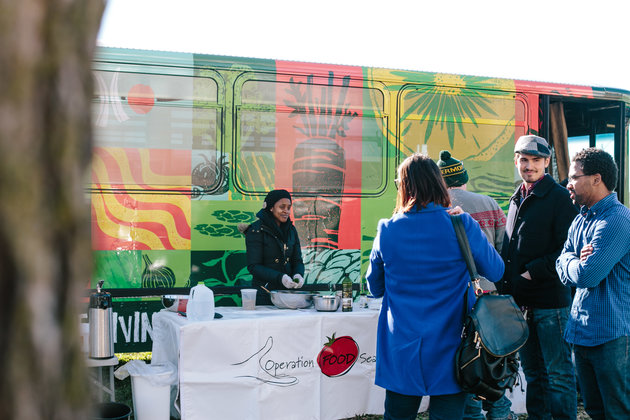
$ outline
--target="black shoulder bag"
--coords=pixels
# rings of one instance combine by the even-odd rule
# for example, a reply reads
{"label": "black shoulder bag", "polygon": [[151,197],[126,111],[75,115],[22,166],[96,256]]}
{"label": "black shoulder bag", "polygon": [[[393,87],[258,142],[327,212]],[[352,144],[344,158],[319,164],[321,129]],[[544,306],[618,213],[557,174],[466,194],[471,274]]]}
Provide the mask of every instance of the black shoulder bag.
{"label": "black shoulder bag", "polygon": [[456,354],[455,364],[457,381],[464,391],[489,401],[496,401],[504,395],[506,389],[512,389],[518,378],[519,362],[517,352],[525,343],[528,337],[528,328],[525,318],[511,296],[482,294],[479,285],[480,276],[477,272],[463,224],[460,216],[451,216],[462,254],[467,264],[471,281],[474,285],[477,299],[471,311],[467,313],[470,282],[466,289],[464,301],[462,340]]}

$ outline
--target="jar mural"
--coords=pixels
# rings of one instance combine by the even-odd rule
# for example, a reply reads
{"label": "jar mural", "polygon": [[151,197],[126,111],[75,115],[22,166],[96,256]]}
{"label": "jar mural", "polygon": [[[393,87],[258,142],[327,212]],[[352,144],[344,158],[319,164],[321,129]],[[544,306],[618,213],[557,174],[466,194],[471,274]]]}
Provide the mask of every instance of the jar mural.
{"label": "jar mural", "polygon": [[360,136],[361,127],[355,124],[351,127],[351,122],[360,115],[352,106],[353,102],[361,104],[360,89],[350,89],[350,76],[335,77],[334,72],[329,71],[327,80],[322,80],[323,84],[315,85],[315,75],[308,75],[303,82],[291,77],[284,93],[284,102],[291,110],[285,123],[292,124],[282,132],[285,136],[292,131],[295,142],[292,159],[291,173],[292,177],[291,188],[295,196],[293,207],[294,221],[304,247],[339,249],[339,229],[342,211],[342,200],[347,180],[349,188],[358,183],[352,179],[357,174],[348,171],[346,165],[347,160],[359,160],[361,156],[351,156],[352,148],[346,152],[345,145]]}

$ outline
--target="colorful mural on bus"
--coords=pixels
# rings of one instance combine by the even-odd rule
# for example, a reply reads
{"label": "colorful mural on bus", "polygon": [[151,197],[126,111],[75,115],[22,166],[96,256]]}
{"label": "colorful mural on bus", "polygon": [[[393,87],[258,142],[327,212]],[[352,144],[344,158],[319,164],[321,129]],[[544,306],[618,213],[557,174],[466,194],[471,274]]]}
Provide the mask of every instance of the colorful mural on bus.
{"label": "colorful mural on bus", "polygon": [[[538,133],[541,128],[539,96],[555,94],[586,98],[594,96],[593,89],[540,84],[534,86],[510,80],[445,74],[163,52],[101,48],[94,63],[94,147],[91,178],[92,240],[94,259],[93,287],[101,279],[110,288],[188,287],[204,281],[207,286],[245,286],[251,282],[245,259],[245,240],[236,225],[253,222],[267,191],[276,188],[288,189],[294,197],[292,217],[302,242],[307,284],[337,284],[347,275],[357,284],[365,271],[378,220],[392,215],[396,191],[394,182],[396,165],[412,152],[424,152],[437,161],[440,150],[448,150],[458,159],[464,161],[471,180],[467,189],[494,197],[504,209],[518,179],[513,164],[513,141],[525,133]],[[238,295],[219,298],[221,305],[239,305]]]}

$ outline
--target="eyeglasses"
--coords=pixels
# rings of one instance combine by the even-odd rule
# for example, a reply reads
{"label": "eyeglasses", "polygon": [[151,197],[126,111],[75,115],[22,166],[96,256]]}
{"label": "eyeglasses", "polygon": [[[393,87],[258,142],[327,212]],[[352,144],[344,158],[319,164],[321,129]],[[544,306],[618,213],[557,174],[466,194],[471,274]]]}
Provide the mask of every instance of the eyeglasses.
{"label": "eyeglasses", "polygon": [[593,174],[583,174],[581,175],[573,175],[568,178],[568,179],[570,183],[575,183],[579,177],[580,178],[586,176],[590,176]]}

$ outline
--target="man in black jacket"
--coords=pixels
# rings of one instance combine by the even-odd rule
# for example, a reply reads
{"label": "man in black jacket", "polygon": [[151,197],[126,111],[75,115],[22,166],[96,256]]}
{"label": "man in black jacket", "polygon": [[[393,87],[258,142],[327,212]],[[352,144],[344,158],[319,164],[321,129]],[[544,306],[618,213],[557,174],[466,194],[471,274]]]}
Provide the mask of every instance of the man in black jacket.
{"label": "man in black jacket", "polygon": [[570,289],[561,283],[555,269],[555,262],[563,248],[569,227],[577,213],[567,190],[555,182],[545,171],[550,161],[550,149],[545,139],[528,134],[519,138],[515,147],[515,164],[523,182],[516,190],[510,200],[506,228],[506,237],[503,243],[502,254],[506,267],[504,277],[497,285],[498,292],[511,295],[526,313],[530,332],[528,341],[520,351],[521,362],[527,383],[526,405],[529,419],[577,419],[577,402],[574,370],[571,358],[571,348],[563,339],[563,333],[568,317],[571,295]]}

